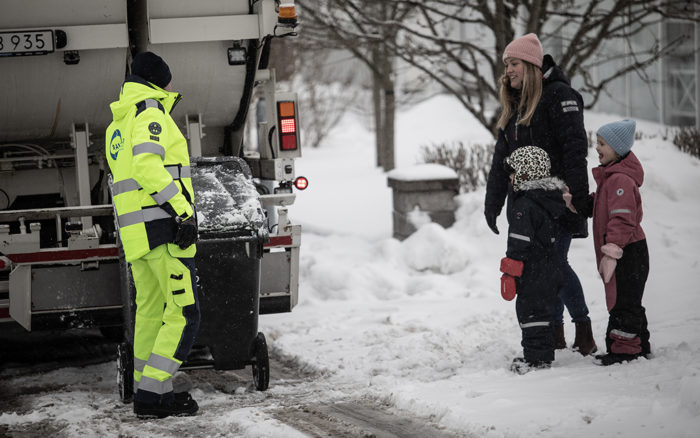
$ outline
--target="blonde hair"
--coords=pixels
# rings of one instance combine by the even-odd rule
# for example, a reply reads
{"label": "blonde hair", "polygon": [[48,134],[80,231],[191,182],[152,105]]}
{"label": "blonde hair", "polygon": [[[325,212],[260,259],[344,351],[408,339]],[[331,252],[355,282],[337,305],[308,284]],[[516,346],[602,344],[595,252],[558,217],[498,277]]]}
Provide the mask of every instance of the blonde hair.
{"label": "blonde hair", "polygon": [[499,99],[502,110],[497,125],[498,129],[505,129],[517,106],[517,112],[522,115],[515,122],[525,126],[529,126],[532,117],[538,104],[542,94],[542,74],[540,68],[526,61],[522,61],[524,65],[524,75],[522,84],[520,102],[510,86],[510,81],[505,70],[500,79]]}

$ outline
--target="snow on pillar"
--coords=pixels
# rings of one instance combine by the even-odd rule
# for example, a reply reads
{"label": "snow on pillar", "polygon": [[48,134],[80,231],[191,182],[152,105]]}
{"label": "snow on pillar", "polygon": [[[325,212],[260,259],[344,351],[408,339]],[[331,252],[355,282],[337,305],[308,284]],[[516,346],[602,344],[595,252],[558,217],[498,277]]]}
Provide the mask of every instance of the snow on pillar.
{"label": "snow on pillar", "polygon": [[387,174],[389,187],[393,189],[393,237],[400,240],[405,239],[419,228],[423,223],[432,221],[446,228],[452,225],[455,221],[455,214],[456,205],[454,198],[459,192],[459,183],[457,174],[453,169],[437,164],[422,164],[394,169]]}

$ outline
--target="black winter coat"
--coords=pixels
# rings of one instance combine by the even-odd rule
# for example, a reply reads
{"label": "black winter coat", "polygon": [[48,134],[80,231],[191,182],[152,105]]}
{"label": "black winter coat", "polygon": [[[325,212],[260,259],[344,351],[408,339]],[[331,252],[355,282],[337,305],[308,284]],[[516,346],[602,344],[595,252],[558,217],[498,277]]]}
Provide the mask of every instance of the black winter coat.
{"label": "black winter coat", "polygon": [[[516,125],[517,113],[510,119],[505,129],[499,131],[487,184],[485,203],[485,209],[500,214],[505,200],[510,193],[508,173],[503,169],[503,160],[517,148],[529,145],[537,146],[543,149],[549,154],[552,166],[551,175],[562,179],[569,188],[575,205],[585,200],[589,195],[587,160],[588,142],[583,120],[583,101],[581,95],[570,86],[570,81],[555,63],[550,55],[545,55],[543,63],[544,78],[542,95],[534,113],[529,126]],[[586,237],[588,233],[586,218],[567,211],[560,220],[565,229],[572,233],[574,237]]]}
{"label": "black winter coat", "polygon": [[560,263],[555,247],[555,239],[559,233],[559,220],[567,210],[562,196],[563,182],[556,178],[547,178],[521,184],[522,190],[513,193],[511,206],[507,211],[509,225],[506,256],[510,258],[523,261],[524,265],[523,272],[518,285],[518,294],[522,297],[530,297],[551,298],[556,296],[560,279]]}

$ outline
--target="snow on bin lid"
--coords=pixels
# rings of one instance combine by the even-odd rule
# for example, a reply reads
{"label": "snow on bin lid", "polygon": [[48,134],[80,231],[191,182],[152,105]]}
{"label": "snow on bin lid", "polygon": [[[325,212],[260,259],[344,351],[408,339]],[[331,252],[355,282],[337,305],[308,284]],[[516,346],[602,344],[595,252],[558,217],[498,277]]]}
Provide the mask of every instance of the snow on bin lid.
{"label": "snow on bin lid", "polygon": [[412,181],[433,180],[456,179],[458,178],[457,173],[452,169],[446,166],[432,163],[420,164],[412,166],[398,168],[390,171],[387,175],[387,178],[402,181]]}
{"label": "snow on bin lid", "polygon": [[200,159],[192,168],[192,181],[195,193],[198,223],[200,232],[216,232],[249,231],[258,230],[264,223],[264,216],[255,187],[250,176],[250,171],[245,163],[240,159],[233,157],[224,161],[205,161]]}

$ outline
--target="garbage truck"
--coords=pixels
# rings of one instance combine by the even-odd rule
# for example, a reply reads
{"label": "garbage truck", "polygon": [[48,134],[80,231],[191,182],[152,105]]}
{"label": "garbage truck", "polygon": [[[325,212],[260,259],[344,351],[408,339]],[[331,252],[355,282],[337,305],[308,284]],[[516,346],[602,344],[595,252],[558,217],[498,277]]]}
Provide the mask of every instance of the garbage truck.
{"label": "garbage truck", "polygon": [[257,315],[291,311],[297,302],[301,227],[291,221],[288,211],[307,179],[296,175],[295,160],[301,156],[297,95],[290,90],[281,91],[270,63],[270,44],[276,39],[296,36],[297,18],[292,0],[203,0],[195,2],[160,0],[3,0],[0,6],[0,330],[19,327],[28,331],[95,327],[119,339],[120,390],[125,401],[129,399],[129,358],[133,326],[133,281],[122,253],[110,195],[108,167],[105,162],[105,130],[111,120],[110,103],[116,100],[134,54],[150,50],[165,59],[173,73],[173,86],[183,97],[171,114],[187,139],[192,165],[178,172],[191,172],[198,212],[199,236],[197,263],[203,325],[196,341],[211,347],[192,366],[207,360],[222,369],[239,369],[252,364],[257,389],[267,388],[267,348],[263,334],[257,332]]}

